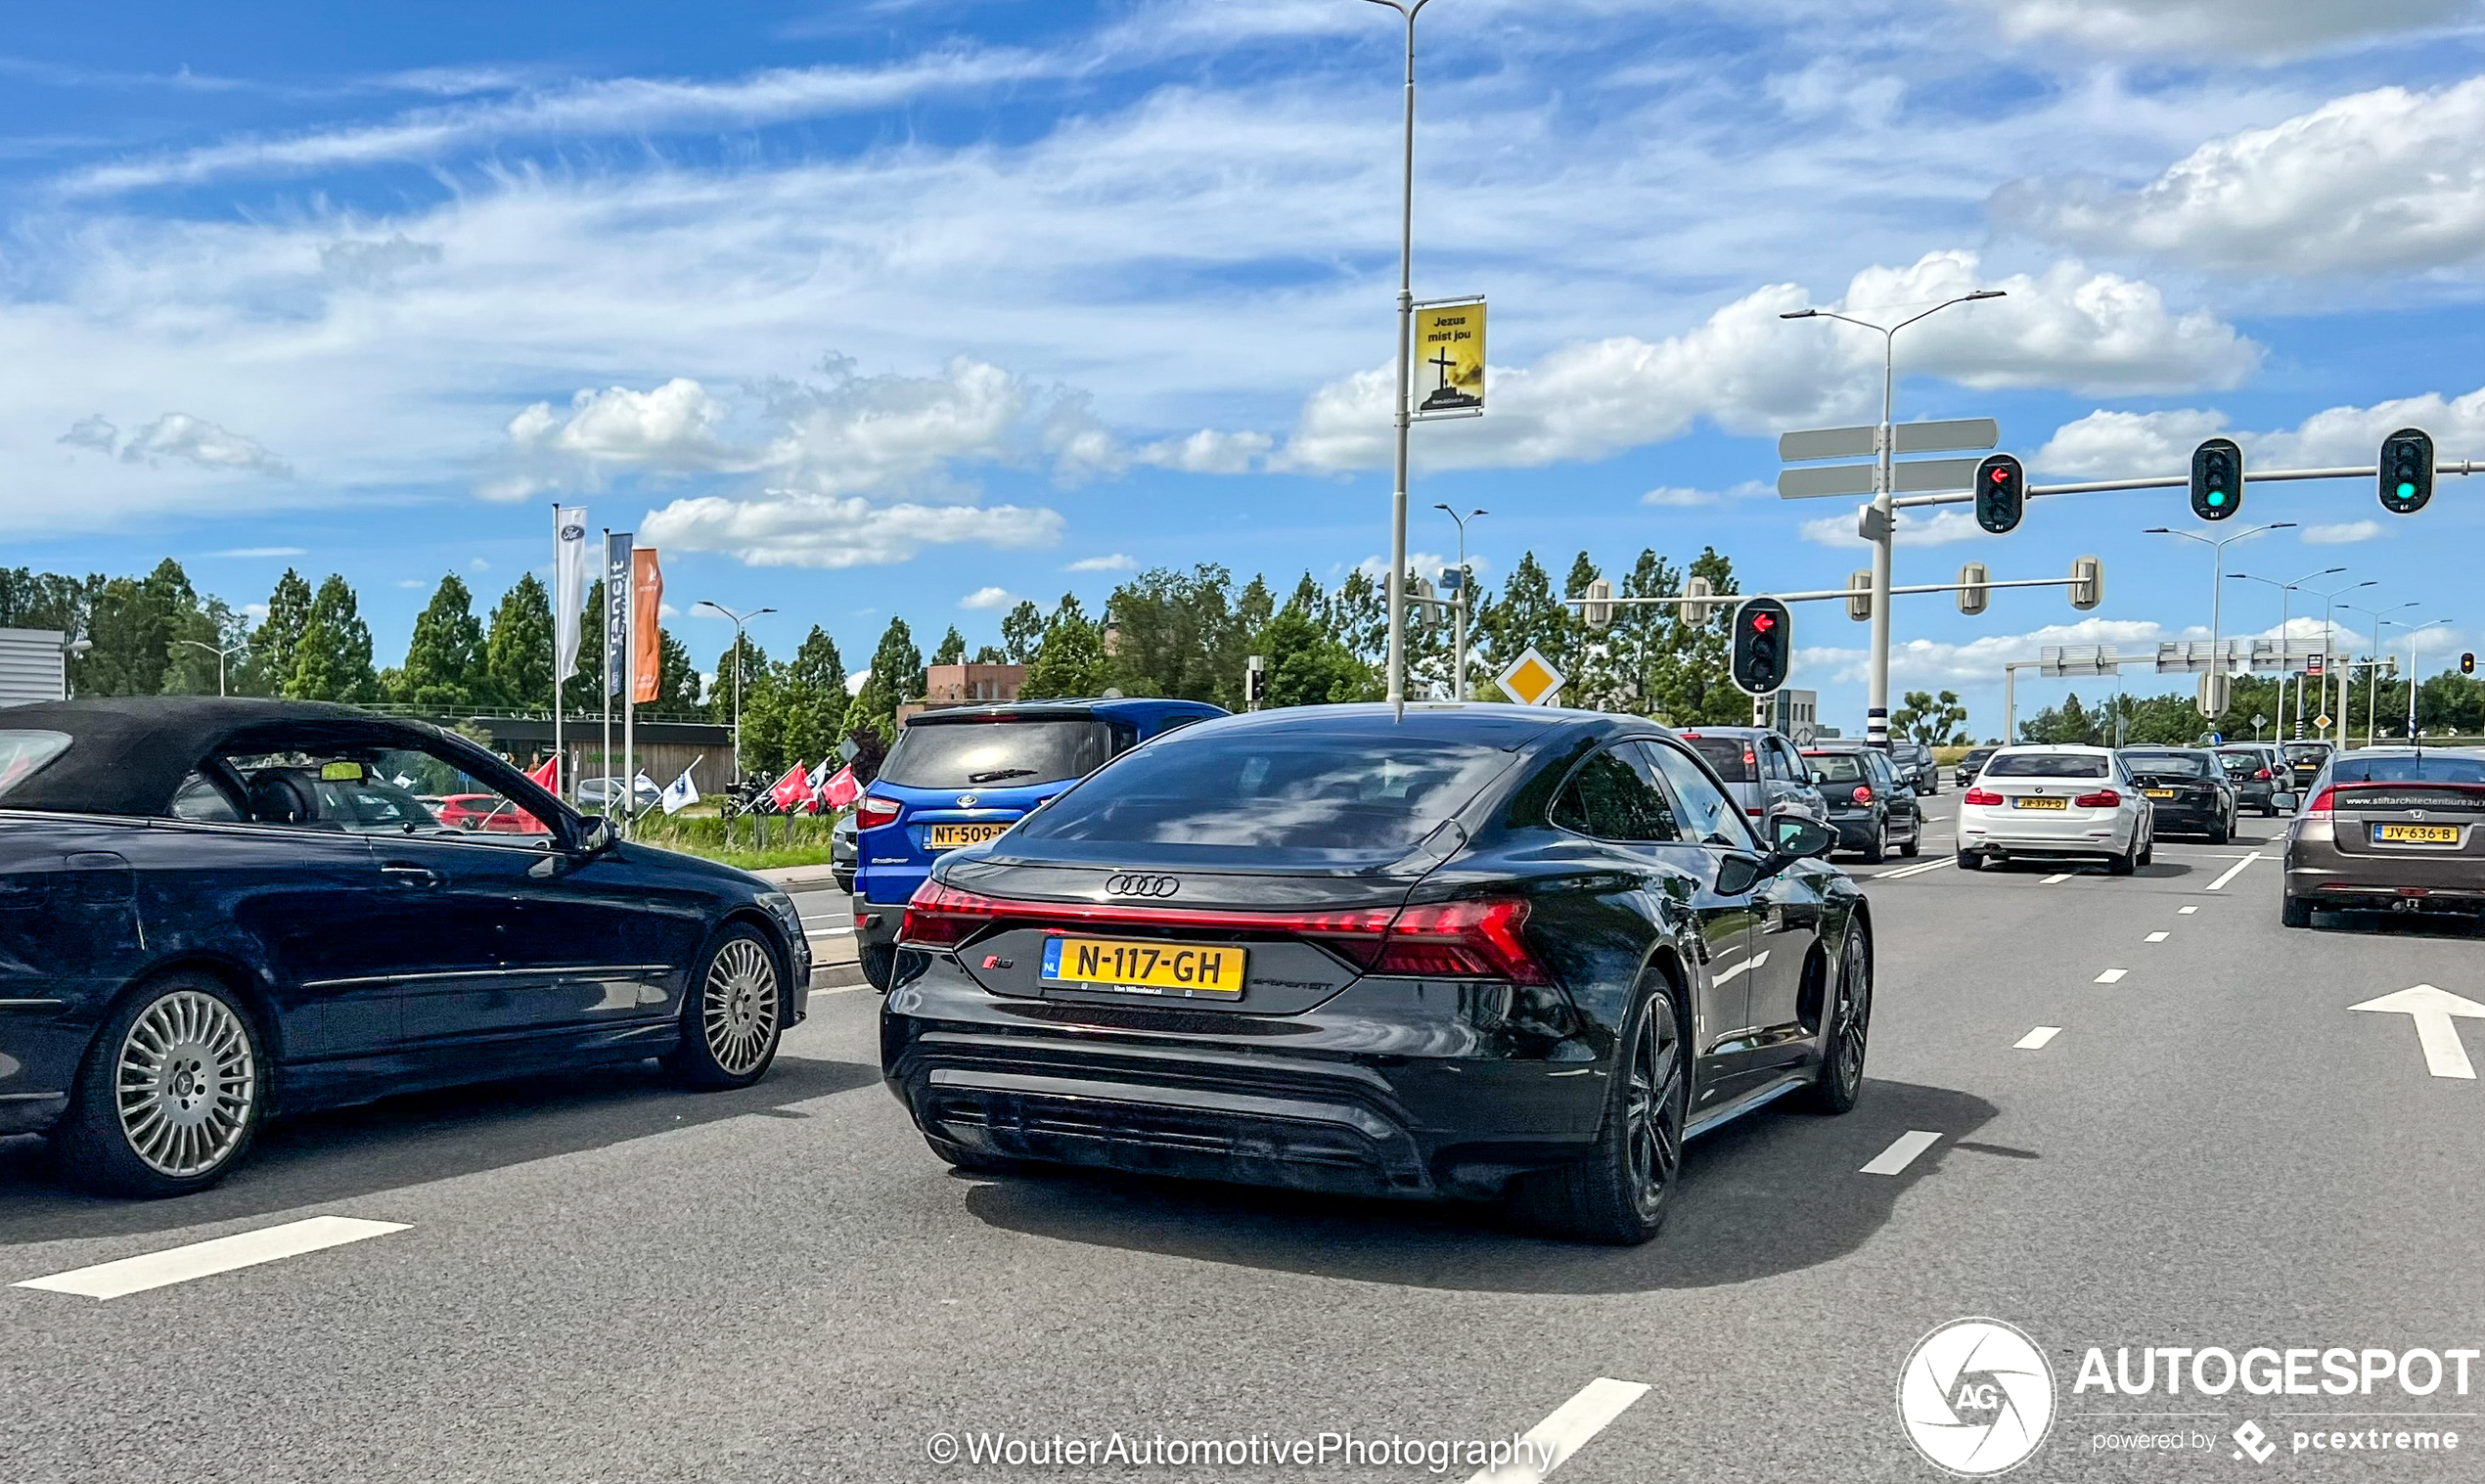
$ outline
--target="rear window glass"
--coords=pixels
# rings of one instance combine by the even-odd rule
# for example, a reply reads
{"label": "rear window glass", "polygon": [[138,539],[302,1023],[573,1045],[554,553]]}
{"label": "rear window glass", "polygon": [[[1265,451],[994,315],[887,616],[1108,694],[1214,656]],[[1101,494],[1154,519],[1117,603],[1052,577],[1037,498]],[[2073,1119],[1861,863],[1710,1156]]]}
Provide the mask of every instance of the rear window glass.
{"label": "rear window glass", "polygon": [[2339,758],[2331,765],[2330,780],[2333,784],[2396,783],[2485,784],[2485,760],[2470,756],[2429,753],[2422,755],[2401,755],[2365,758],[2350,754]]}
{"label": "rear window glass", "polygon": [[1859,783],[1869,781],[1863,761],[1858,755],[1850,753],[1825,753],[1821,754],[1806,754],[1806,761],[1816,779],[1829,783]]}
{"label": "rear window glass", "polygon": [[2208,776],[2207,759],[2195,754],[2176,753],[2146,753],[2128,752],[2123,755],[2126,768],[2133,773],[2146,773],[2166,777],[2203,778]]}
{"label": "rear window glass", "polygon": [[2300,761],[2317,762],[2327,755],[2330,749],[2321,744],[2291,743],[2283,746],[2283,755],[2290,761]]}
{"label": "rear window glass", "polygon": [[1749,744],[1740,740],[1723,737],[1686,736],[1681,739],[1695,749],[1712,767],[1723,781],[1730,783],[1749,783],[1757,780],[1756,757]]}
{"label": "rear window glass", "polygon": [[68,735],[53,731],[13,730],[0,732],[0,797],[4,795],[67,749],[71,740]]}
{"label": "rear window glass", "polygon": [[2108,777],[2107,759],[2094,754],[2034,752],[1997,755],[1986,763],[1982,774],[1992,777],[2100,779]]}
{"label": "rear window glass", "polygon": [[913,724],[905,727],[881,766],[879,779],[893,786],[941,789],[1022,786],[1081,778],[1094,771],[1111,756],[1111,735],[1107,723],[1083,718]]}
{"label": "rear window glass", "polygon": [[1231,739],[1209,736],[1150,744],[1025,819],[1011,836],[1017,841],[1233,848],[1305,853],[1323,859],[1395,860],[1471,800],[1512,759],[1498,747],[1440,739],[1271,736],[1263,733]]}

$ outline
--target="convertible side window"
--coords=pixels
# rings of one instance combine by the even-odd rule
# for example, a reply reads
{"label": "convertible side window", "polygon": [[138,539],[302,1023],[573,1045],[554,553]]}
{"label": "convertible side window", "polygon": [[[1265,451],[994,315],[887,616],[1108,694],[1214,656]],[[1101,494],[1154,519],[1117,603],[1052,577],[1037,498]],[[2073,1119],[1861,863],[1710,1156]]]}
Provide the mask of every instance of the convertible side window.
{"label": "convertible side window", "polygon": [[199,771],[193,771],[177,789],[171,804],[173,818],[189,821],[216,823],[242,823],[244,817],[223,789]]}

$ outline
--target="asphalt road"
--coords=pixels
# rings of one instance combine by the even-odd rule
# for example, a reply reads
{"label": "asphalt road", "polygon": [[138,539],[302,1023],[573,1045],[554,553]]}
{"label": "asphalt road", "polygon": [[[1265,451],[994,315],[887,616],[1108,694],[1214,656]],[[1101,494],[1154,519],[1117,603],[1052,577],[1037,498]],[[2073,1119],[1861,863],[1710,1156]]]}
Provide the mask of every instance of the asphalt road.
{"label": "asphalt road", "polygon": [[[1607,1377],[1565,1415],[1611,1415],[1559,1468],[1564,1484],[1655,1480],[1938,1480],[1899,1426],[1893,1393],[1918,1337],[1962,1316],[1996,1316],[2031,1335],[2055,1370],[2057,1417],[2018,1479],[2485,1478],[2485,1362],[2471,1366],[2471,1394],[2117,1395],[2073,1386],[2088,1348],[2150,1347],[2448,1349],[2485,1345],[2485,1084],[2430,1074],[2411,1018],[2349,1007],[2419,983],[2485,999],[2478,938],[2419,928],[2287,931],[2279,924],[2272,824],[2253,821],[2232,846],[2167,843],[2143,873],[1960,872],[1946,862],[1956,791],[1941,795],[1923,860],[1864,869],[1880,929],[1878,1003],[1864,1104],[1845,1119],[1769,1111],[1694,1146],[1667,1231],[1636,1251],[1567,1246],[1508,1236],[1486,1215],[1106,1177],[963,1178],[930,1158],[877,1079],[876,997],[834,962],[769,1081],[739,1095],[680,1094],[651,1069],[413,1098],[282,1124],[223,1188],[179,1203],[103,1203],[49,1184],[23,1142],[0,1145],[0,1284],[325,1216],[399,1225],[343,1244],[111,1298],[0,1285],[0,1479],[95,1480],[1466,1479],[1472,1469],[1426,1464],[942,1465],[940,1437],[1467,1440],[1524,1433]],[[2292,1452],[2294,1435],[2356,1428],[2473,1431],[2455,1454]],[[2257,1462],[2230,1435],[2251,1419],[2278,1449]],[[842,899],[806,892],[804,914],[836,928]],[[2109,1449],[2134,1433],[2185,1441],[2177,1451]],[[814,944],[850,961],[850,937]]]}

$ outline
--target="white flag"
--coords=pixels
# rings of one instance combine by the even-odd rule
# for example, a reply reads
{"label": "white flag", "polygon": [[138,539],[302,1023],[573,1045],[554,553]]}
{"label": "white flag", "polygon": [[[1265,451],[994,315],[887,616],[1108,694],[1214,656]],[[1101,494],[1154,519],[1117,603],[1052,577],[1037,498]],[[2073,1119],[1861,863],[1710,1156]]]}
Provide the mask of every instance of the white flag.
{"label": "white flag", "polygon": [[581,644],[584,595],[586,590],[586,508],[556,507],[557,563],[552,605],[556,626],[556,667],[558,676],[565,681],[574,672]]}
{"label": "white flag", "polygon": [[687,767],[677,779],[663,789],[660,800],[665,813],[669,816],[699,801],[700,795],[692,780],[693,767]]}

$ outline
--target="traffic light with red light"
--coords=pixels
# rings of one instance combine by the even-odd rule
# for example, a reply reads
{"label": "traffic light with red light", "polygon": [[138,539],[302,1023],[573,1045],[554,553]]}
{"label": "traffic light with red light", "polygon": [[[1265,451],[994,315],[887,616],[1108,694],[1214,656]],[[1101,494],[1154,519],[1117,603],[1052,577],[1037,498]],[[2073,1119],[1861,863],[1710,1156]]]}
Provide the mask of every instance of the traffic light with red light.
{"label": "traffic light with red light", "polygon": [[2241,508],[2243,489],[2243,457],[2236,442],[2223,437],[2205,440],[2193,452],[2191,472],[2190,494],[2192,510],[2198,518],[2214,522],[2231,518]]}
{"label": "traffic light with red light", "polygon": [[1751,598],[1742,603],[1736,611],[1733,627],[1732,677],[1738,687],[1754,696],[1771,695],[1784,687],[1789,671],[1791,651],[1790,612],[1785,604],[1770,598]]}
{"label": "traffic light with red light", "polygon": [[2378,469],[2378,491],[2381,505],[2392,514],[2407,515],[2420,511],[2431,497],[2435,469],[2435,446],[2430,436],[2419,428],[2402,428],[2389,436],[2382,445]]}
{"label": "traffic light with red light", "polygon": [[1996,534],[2008,534],[2021,522],[2025,496],[2025,476],[2021,461],[2010,454],[1995,454],[1983,460],[1975,476],[1975,510],[1978,522],[1985,531]]}

